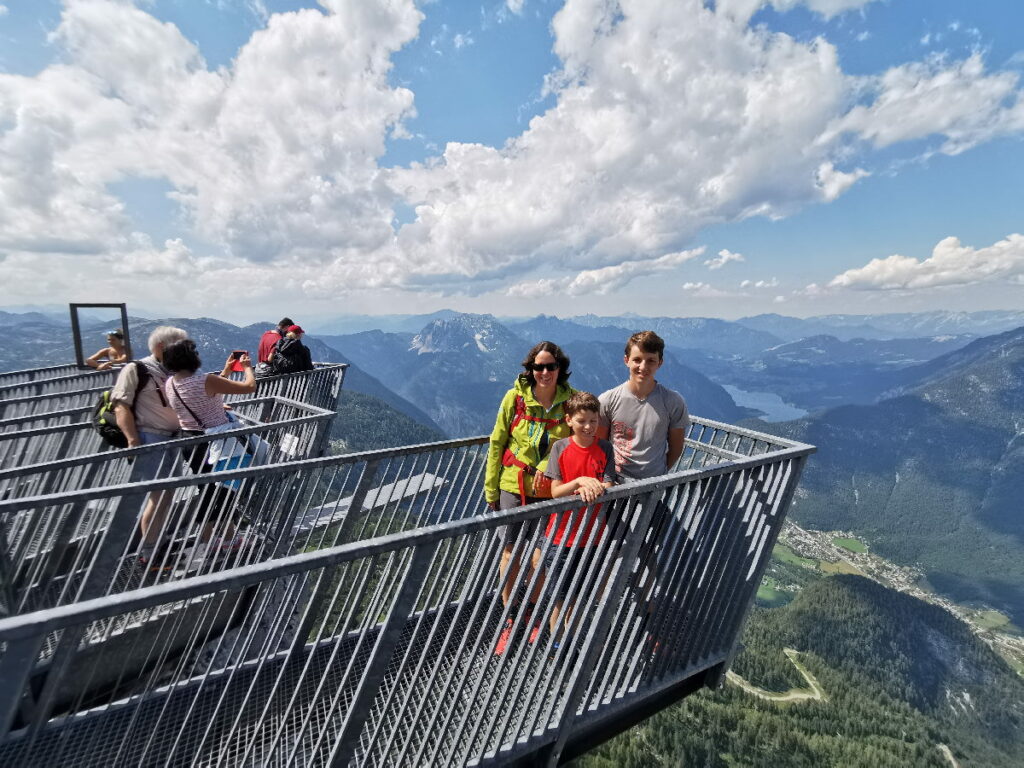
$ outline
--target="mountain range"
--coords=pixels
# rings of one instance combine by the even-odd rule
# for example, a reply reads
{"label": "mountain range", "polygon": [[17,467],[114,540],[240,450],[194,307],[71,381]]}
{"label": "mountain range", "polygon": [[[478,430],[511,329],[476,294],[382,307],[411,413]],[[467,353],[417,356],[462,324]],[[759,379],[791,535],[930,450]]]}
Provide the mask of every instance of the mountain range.
{"label": "mountain range", "polygon": [[747,327],[771,333],[788,342],[817,335],[832,335],[844,340],[857,338],[878,339],[911,338],[948,335],[965,335],[980,336],[996,334],[1024,325],[1024,310],[966,312],[939,311],[912,313],[895,313],[871,315],[853,315],[839,314],[816,316],[801,319],[774,314],[766,314],[741,318],[736,322]]}
{"label": "mountain range", "polygon": [[[522,326],[507,327],[489,315],[460,315],[452,318],[432,320],[417,335],[372,331],[342,336],[325,336],[322,341],[338,349],[399,394],[424,409],[451,436],[489,433],[493,425],[497,405],[522,369],[521,361],[536,339],[550,337],[521,333]],[[626,380],[622,346],[629,331],[618,330],[616,341],[560,339],[560,344],[571,359],[571,385],[597,394]],[[692,413],[728,422],[747,417],[751,412],[736,405],[729,394],[707,377],[682,363],[669,351],[657,379],[669,387],[684,393]]]}
{"label": "mountain range", "polygon": [[970,343],[967,347],[902,371],[903,382],[889,397],[871,405],[844,405],[792,422],[759,426],[763,429],[818,445],[818,452],[807,468],[791,513],[802,525],[823,530],[852,530],[864,536],[880,554],[903,564],[921,564],[932,587],[960,601],[988,603],[1010,614],[1019,624],[1024,618],[1024,518],[1020,502],[1024,495],[1024,327]]}

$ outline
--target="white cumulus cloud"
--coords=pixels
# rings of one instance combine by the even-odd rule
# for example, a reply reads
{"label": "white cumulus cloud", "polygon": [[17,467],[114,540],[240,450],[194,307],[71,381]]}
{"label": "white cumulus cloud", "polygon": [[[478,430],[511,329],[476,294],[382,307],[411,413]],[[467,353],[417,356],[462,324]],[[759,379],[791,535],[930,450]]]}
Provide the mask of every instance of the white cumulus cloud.
{"label": "white cumulus cloud", "polygon": [[957,237],[947,237],[937,244],[929,258],[921,260],[897,254],[873,260],[863,267],[848,270],[832,279],[828,287],[864,290],[900,290],[961,285],[1004,279],[1020,281],[1024,276],[1024,234],[1011,234],[1005,239],[983,248],[975,248],[963,245]]}
{"label": "white cumulus cloud", "polygon": [[707,283],[706,282],[686,282],[681,285],[681,289],[686,293],[695,298],[728,298],[738,296],[739,294],[714,287]]}
{"label": "white cumulus cloud", "polygon": [[324,9],[274,15],[240,50],[231,67],[210,71],[195,45],[176,28],[127,3],[110,0],[68,0],[53,38],[68,60],[33,77],[0,74],[0,186],[0,248],[37,253],[135,253],[124,205],[107,187],[127,177],[167,179],[195,232],[232,256],[256,263],[298,257],[310,265],[364,254],[390,243],[393,194],[380,184],[377,160],[384,152],[387,134],[412,112],[412,92],[388,83],[392,54],[416,35],[421,15],[411,3],[371,4],[330,0]]}
{"label": "white cumulus cloud", "polygon": [[667,254],[654,259],[625,261],[618,264],[597,269],[582,271],[570,280],[560,281],[548,278],[520,282],[506,289],[506,295],[519,297],[542,295],[552,295],[560,291],[575,296],[590,294],[604,295],[623,287],[635,278],[673,270],[678,266],[703,254],[706,248],[700,247],[695,249]]}
{"label": "white cumulus cloud", "polygon": [[982,142],[1024,130],[1024,99],[1019,88],[1019,75],[1010,71],[987,73],[980,53],[975,53],[966,59],[950,63],[944,57],[934,56],[923,62],[913,62],[894,67],[877,77],[864,79],[861,87],[874,97],[869,104],[860,104],[838,119],[831,131],[836,133],[851,132],[881,148],[899,142],[936,136],[944,139],[940,150],[948,154],[957,154]]}
{"label": "white cumulus cloud", "polygon": [[741,254],[732,252],[726,249],[723,249],[718,252],[718,256],[704,261],[704,264],[711,270],[718,270],[730,262],[742,262],[746,260]]}
{"label": "white cumulus cloud", "polygon": [[778,287],[779,283],[778,279],[774,277],[767,280],[759,280],[755,281],[749,280],[743,280],[740,284],[740,288],[745,289],[750,288],[761,289]]}
{"label": "white cumulus cloud", "polygon": [[[191,271],[248,284],[277,275],[279,290],[326,300],[347,291],[394,288],[474,292],[555,262],[570,276],[529,289],[605,294],[643,275],[670,270],[704,227],[759,216],[782,218],[810,204],[834,200],[868,175],[863,154],[904,141],[937,135],[943,151],[957,152],[995,137],[1024,131],[1018,74],[987,70],[980,53],[958,62],[937,58],[901,65],[872,78],[843,73],[835,47],[825,39],[803,40],[745,23],[763,2],[719,0],[717,10],[701,0],[567,0],[550,25],[559,66],[544,82],[551,106],[501,146],[451,142],[437,156],[406,168],[382,166],[388,140],[409,135],[403,124],[416,114],[413,91],[392,82],[392,57],[419,34],[423,14],[411,0],[321,0],[321,8],[271,14],[225,67],[212,68],[182,31],[126,0],[67,0],[52,39],[56,62],[33,76],[0,73],[0,244],[7,289],[29,300],[51,298],[86,282],[105,264],[122,264],[117,280],[144,273],[152,260],[152,295],[177,285],[177,295],[195,305],[203,294]],[[168,185],[183,231],[160,246],[149,243],[115,191],[118,184],[136,178]],[[806,7],[827,17],[865,6],[867,0],[802,0]],[[41,256],[60,268],[33,275],[22,266]],[[413,209],[412,221],[396,226],[396,207]],[[502,11],[521,13],[523,1],[507,0]],[[772,0],[776,10],[789,10],[798,0]],[[261,0],[247,0],[254,14],[267,13]],[[445,32],[453,45],[472,42]]]}

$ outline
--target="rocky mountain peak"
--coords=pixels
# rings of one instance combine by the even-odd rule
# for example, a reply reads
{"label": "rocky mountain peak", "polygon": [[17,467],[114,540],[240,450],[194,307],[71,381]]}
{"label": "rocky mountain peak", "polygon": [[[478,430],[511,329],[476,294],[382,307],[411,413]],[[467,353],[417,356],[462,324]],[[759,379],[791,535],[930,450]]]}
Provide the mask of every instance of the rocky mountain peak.
{"label": "rocky mountain peak", "polygon": [[443,352],[463,352],[468,350],[487,355],[512,350],[518,351],[522,344],[522,340],[488,314],[462,314],[454,317],[434,320],[426,325],[411,341],[410,350],[422,355]]}

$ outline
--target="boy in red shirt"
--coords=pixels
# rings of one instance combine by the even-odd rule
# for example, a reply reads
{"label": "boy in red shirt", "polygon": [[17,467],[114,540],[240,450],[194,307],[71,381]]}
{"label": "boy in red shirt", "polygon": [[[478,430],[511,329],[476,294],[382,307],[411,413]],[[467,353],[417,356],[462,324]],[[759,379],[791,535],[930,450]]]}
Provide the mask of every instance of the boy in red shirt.
{"label": "boy in red shirt", "polygon": [[[566,420],[572,430],[572,436],[553,443],[545,473],[552,481],[552,497],[559,498],[575,494],[590,506],[550,515],[544,535],[549,541],[544,557],[545,581],[556,586],[556,600],[549,619],[549,630],[556,639],[559,618],[563,613],[563,603],[576,574],[589,548],[597,544],[603,534],[606,523],[601,513],[601,505],[593,505],[594,501],[615,483],[615,465],[613,449],[609,441],[597,439],[596,435],[600,420],[600,403],[592,393],[576,392],[564,405]],[[573,606],[571,602],[564,606],[565,622],[569,619]]]}

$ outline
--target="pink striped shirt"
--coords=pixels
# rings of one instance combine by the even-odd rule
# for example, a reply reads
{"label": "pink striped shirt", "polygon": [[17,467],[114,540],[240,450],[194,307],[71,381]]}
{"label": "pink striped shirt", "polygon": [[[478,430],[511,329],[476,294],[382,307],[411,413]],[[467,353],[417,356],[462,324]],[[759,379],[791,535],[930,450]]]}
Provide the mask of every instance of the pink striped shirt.
{"label": "pink striped shirt", "polygon": [[229,420],[223,406],[223,396],[219,394],[207,395],[205,388],[206,377],[218,374],[198,372],[182,380],[171,376],[166,381],[165,390],[169,404],[176,413],[183,429],[197,431],[203,431],[227,423]]}

